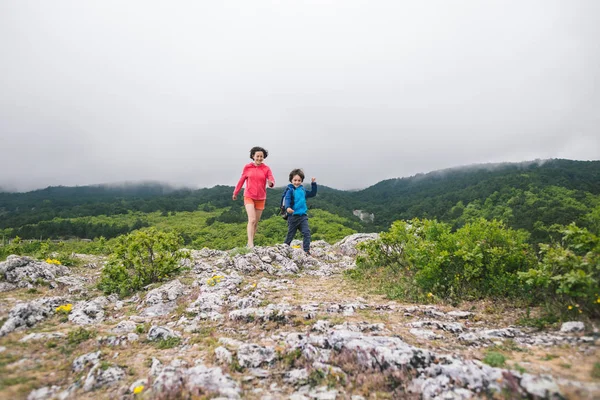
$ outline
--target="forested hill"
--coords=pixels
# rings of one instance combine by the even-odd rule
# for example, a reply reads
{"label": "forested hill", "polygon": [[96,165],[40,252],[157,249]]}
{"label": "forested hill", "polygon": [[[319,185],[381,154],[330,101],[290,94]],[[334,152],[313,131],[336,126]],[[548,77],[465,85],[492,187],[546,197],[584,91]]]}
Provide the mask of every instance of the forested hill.
{"label": "forested hill", "polygon": [[386,180],[359,192],[353,193],[353,201],[358,205],[375,214],[378,227],[385,227],[395,220],[422,217],[436,218],[449,221],[460,217],[466,206],[471,205],[471,211],[486,209],[486,217],[501,217],[509,208],[513,210],[518,209],[517,215],[513,211],[512,216],[504,215],[504,220],[513,226],[527,228],[538,220],[548,223],[569,223],[584,210],[577,210],[577,203],[582,202],[587,205],[592,205],[586,197],[586,193],[598,196],[600,192],[600,161],[575,161],[558,159],[539,162],[491,164],[484,164],[438,171],[406,178]]}
{"label": "forested hill", "polygon": [[[531,231],[535,240],[542,239],[551,225],[575,222],[579,225],[592,228],[600,217],[600,161],[547,160],[542,162],[492,164],[476,165],[421,174],[412,177],[386,180],[360,191],[351,192],[336,190],[320,184],[318,196],[310,199],[309,204],[313,210],[320,209],[340,217],[340,223],[352,230],[375,231],[387,230],[392,222],[399,219],[432,218],[451,223],[457,228],[473,218],[501,219],[512,227]],[[206,223],[243,223],[245,219],[242,202],[231,200],[232,186],[217,186],[206,189],[178,189],[165,185],[152,183],[137,185],[69,187],[51,187],[26,193],[0,193],[0,228],[7,237],[18,235],[24,238],[111,237],[155,223],[139,216],[156,212],[164,216],[180,212],[207,212]],[[273,218],[282,192],[280,188],[267,191],[269,197],[263,219]],[[362,223],[352,213],[356,208],[375,215],[374,223]],[[89,219],[97,216],[107,216],[101,221]],[[85,224],[95,224],[95,229],[86,229]]]}

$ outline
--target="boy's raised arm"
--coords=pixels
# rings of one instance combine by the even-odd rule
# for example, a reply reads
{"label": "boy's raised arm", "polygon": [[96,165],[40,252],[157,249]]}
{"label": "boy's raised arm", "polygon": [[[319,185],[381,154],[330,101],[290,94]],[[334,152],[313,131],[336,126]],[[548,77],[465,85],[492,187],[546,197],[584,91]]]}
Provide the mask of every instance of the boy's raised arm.
{"label": "boy's raised arm", "polygon": [[311,189],[310,191],[306,191],[306,197],[313,197],[317,195],[317,187],[316,178],[312,177],[311,182]]}

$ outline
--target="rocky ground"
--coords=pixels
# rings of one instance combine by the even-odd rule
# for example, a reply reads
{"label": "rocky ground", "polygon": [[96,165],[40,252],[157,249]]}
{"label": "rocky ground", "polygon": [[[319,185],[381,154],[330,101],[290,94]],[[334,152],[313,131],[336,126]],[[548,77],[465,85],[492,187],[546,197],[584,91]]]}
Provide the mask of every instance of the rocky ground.
{"label": "rocky ground", "polygon": [[[358,287],[343,277],[342,271],[354,267],[357,243],[375,236],[357,233],[332,246],[322,241],[314,243],[309,257],[301,249],[283,245],[228,252],[209,250],[193,251],[188,271],[179,278],[125,299],[102,295],[95,287],[103,264],[101,259],[90,258],[84,267],[69,268],[13,255],[0,265],[0,399],[88,399],[111,398],[127,399],[214,398],[281,399],[374,399],[401,398],[446,399],[491,398],[561,398],[584,399],[600,398],[600,379],[593,377],[592,369],[599,360],[600,335],[592,325],[574,321],[552,330],[539,331],[515,325],[525,312],[499,303],[462,304],[459,308],[436,304],[418,305],[389,301],[364,287]],[[481,361],[492,352],[507,358],[502,367],[493,367]]]}

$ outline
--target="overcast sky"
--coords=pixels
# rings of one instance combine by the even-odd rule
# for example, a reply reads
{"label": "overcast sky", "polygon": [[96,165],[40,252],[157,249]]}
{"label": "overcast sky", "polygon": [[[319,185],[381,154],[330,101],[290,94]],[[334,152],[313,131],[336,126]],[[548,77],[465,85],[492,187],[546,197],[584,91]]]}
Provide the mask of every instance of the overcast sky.
{"label": "overcast sky", "polygon": [[468,164],[553,158],[600,160],[600,1],[553,0],[450,1],[257,0],[223,1],[55,1],[2,0],[0,4],[0,187],[23,191],[54,185],[66,186],[153,180],[198,188],[236,184],[251,147],[259,144],[269,150],[268,164],[274,172],[278,187],[286,183],[290,169],[300,167],[322,184],[339,189],[364,188],[382,180]]}

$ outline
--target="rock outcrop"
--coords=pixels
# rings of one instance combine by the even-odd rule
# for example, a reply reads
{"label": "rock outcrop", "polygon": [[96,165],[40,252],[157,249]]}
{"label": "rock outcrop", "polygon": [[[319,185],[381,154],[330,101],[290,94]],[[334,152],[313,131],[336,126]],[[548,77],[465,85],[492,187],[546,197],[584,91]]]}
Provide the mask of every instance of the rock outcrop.
{"label": "rock outcrop", "polygon": [[[600,337],[594,327],[577,320],[543,332],[516,325],[517,317],[504,312],[490,318],[474,305],[468,311],[437,304],[415,305],[393,302],[348,283],[341,272],[354,268],[359,243],[379,237],[375,234],[354,234],[333,245],[320,241],[313,242],[310,257],[293,244],[226,252],[208,249],[192,250],[187,272],[176,279],[155,285],[131,297],[105,296],[93,286],[99,275],[98,268],[82,268],[75,275],[67,268],[12,255],[0,267],[0,357],[8,361],[3,373],[11,377],[27,377],[33,369],[43,372],[21,384],[29,399],[133,398],[174,398],[197,397],[239,399],[353,399],[380,398],[462,399],[494,397],[555,399],[600,397],[600,382],[576,377],[597,359]],[[489,352],[501,353],[502,361],[493,367],[484,361]],[[544,358],[560,357],[561,363],[545,364]],[[56,310],[69,302],[73,305],[65,313]],[[35,292],[27,290],[37,284]]]}

